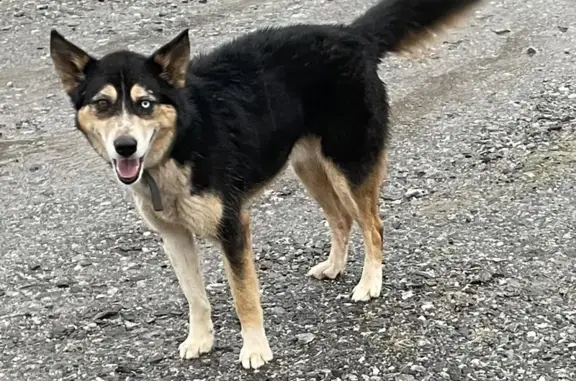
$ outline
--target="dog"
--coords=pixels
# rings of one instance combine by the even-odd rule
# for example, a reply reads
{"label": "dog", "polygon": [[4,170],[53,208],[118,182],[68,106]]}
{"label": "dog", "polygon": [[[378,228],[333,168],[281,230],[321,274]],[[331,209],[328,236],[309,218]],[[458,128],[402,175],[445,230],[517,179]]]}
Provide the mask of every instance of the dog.
{"label": "dog", "polygon": [[352,301],[367,301],[380,295],[382,285],[383,227],[378,210],[379,191],[386,174],[389,106],[385,87],[377,73],[378,64],[386,54],[410,52],[478,4],[481,0],[382,0],[348,25],[295,25],[277,28],[263,28],[224,44],[207,54],[200,54],[191,59],[188,29],[148,56],[124,50],[112,52],[97,60],[52,29],[50,37],[50,52],[54,67],[75,111],[75,124],[98,154],[109,164],[119,182],[130,188],[138,211],[149,226],[161,235],[165,249],[189,305],[189,334],[179,348],[181,359],[196,358],[213,347],[213,323],[195,245],[195,236],[207,237],[218,242],[224,253],[225,270],[240,323],[243,342],[239,357],[243,368],[259,368],[273,358],[265,331],[251,241],[249,210],[250,203],[290,164],[311,197],[317,201],[325,215],[331,234],[331,249],[327,259],[311,268],[307,275],[320,279],[334,279],[345,270],[351,226],[356,221],[363,235],[365,256],[361,278],[351,294]]}

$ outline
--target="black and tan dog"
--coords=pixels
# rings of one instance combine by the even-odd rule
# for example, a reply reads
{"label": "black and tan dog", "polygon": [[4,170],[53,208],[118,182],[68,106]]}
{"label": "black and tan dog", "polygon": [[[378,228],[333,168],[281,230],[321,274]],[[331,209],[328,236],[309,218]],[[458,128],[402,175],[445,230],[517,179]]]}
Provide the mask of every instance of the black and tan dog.
{"label": "black and tan dog", "polygon": [[387,52],[408,52],[458,17],[480,0],[384,0],[349,25],[304,25],[263,29],[241,37],[191,61],[188,31],[183,32],[150,56],[119,50],[97,60],[52,30],[50,44],[51,55],[62,84],[76,111],[76,123],[94,148],[113,168],[117,178],[131,189],[139,212],[150,226],[161,234],[168,255],[189,304],[189,336],[180,346],[181,358],[194,358],[212,349],[213,329],[210,305],[205,292],[194,241],[195,234],[212,238],[221,243],[225,256],[225,267],[241,326],[243,341],[239,359],[245,368],[258,368],[273,358],[265,332],[257,276],[253,260],[248,208],[249,202],[276,178],[289,161],[309,193],[323,209],[331,231],[331,249],[328,259],[311,268],[308,274],[316,278],[334,278],[345,270],[352,222],[359,223],[365,243],[365,258],[361,279],[351,295],[353,301],[366,301],[381,294],[383,228],[378,212],[379,189],[385,175],[388,108],[386,90],[377,73],[378,60]]}

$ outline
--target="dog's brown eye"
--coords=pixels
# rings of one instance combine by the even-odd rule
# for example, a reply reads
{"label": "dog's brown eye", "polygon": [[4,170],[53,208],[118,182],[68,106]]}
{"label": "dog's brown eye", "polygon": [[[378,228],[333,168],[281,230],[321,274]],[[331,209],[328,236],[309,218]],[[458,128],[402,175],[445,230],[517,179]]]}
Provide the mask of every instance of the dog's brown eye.
{"label": "dog's brown eye", "polygon": [[110,102],[108,100],[104,99],[100,99],[96,101],[95,104],[99,111],[105,111],[110,106]]}

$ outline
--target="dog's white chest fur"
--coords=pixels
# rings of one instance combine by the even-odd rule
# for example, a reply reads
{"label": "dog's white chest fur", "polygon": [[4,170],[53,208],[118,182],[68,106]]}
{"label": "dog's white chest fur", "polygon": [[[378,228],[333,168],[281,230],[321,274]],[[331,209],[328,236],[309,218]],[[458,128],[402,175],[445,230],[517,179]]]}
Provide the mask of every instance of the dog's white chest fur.
{"label": "dog's white chest fur", "polygon": [[158,186],[163,208],[163,211],[154,211],[150,188],[141,181],[131,187],[136,206],[140,214],[151,228],[158,231],[169,229],[175,226],[182,226],[194,234],[207,237],[215,237],[222,214],[222,204],[219,197],[210,194],[190,195],[190,170],[179,167],[171,160],[159,167],[149,170],[150,175],[154,178]]}

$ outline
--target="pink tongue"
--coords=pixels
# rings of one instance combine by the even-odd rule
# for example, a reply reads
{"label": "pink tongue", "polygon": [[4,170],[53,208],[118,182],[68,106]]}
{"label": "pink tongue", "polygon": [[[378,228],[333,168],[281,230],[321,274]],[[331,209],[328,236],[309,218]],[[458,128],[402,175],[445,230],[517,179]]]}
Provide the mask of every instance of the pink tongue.
{"label": "pink tongue", "polygon": [[118,159],[116,165],[117,171],[120,176],[124,178],[131,178],[135,177],[139,174],[140,164],[139,159]]}

